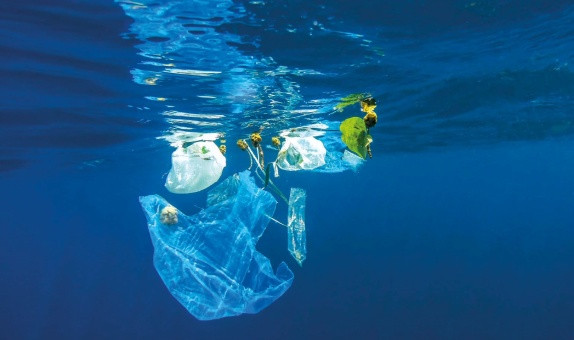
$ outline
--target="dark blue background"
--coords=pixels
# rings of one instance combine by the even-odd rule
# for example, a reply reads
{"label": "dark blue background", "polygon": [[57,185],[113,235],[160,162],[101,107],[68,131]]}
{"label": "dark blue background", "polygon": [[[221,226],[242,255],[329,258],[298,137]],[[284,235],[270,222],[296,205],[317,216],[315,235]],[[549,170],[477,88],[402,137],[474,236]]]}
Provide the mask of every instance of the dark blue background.
{"label": "dark blue background", "polygon": [[[293,287],[262,313],[206,322],[197,321],[170,296],[152,265],[152,247],[137,196],[158,192],[189,215],[205,205],[205,193],[182,196],[170,194],[162,187],[173,149],[156,138],[167,125],[155,110],[136,110],[146,92],[132,82],[129,70],[139,62],[134,40],[120,38],[131,22],[115,3],[96,5],[74,1],[2,6],[0,128],[0,223],[2,234],[0,241],[0,335],[4,338],[408,338],[525,338],[566,339],[574,337],[574,150],[572,113],[556,106],[557,115],[531,111],[524,125],[507,125],[504,118],[476,115],[476,125],[457,126],[455,134],[438,133],[423,122],[411,127],[423,136],[393,130],[392,121],[410,125],[409,117],[418,116],[417,106],[396,109],[402,103],[418,100],[415,93],[412,98],[395,99],[391,89],[384,87],[387,104],[380,105],[380,129],[375,134],[374,157],[356,174],[283,173],[277,182],[283,188],[295,186],[307,189],[308,259],[300,269],[287,253],[285,229],[271,224],[257,247],[277,264],[284,259],[295,272]],[[429,12],[429,3],[398,6],[382,1],[377,7],[351,6],[341,2],[330,9],[336,13],[347,12],[349,21],[376,26],[375,12],[392,27],[409,27],[418,37],[448,28],[481,30],[482,26],[508,24],[539,15],[556,15],[569,5],[565,2],[544,7],[543,2],[506,2],[498,7],[498,16],[488,16],[488,1],[479,16],[458,16],[459,3],[451,2]],[[557,97],[556,102],[571,100],[572,76],[566,67],[558,78],[553,70],[524,68],[522,74],[540,74],[540,78],[519,77],[508,89],[523,81],[540,84],[514,96],[444,82],[445,91],[436,90],[436,108],[455,100],[454,110],[463,110],[467,103],[481,107],[485,92],[499,108],[508,104],[503,98],[528,102],[530,92]],[[246,155],[230,147],[224,177],[249,166]],[[266,53],[296,64],[291,54],[263,42],[258,53]],[[292,3],[297,9],[312,13],[320,3]],[[474,130],[478,126],[494,126],[499,134]],[[353,87],[354,72],[341,87],[343,92]],[[279,204],[277,218],[285,220],[286,208]],[[257,13],[253,14],[288,20],[273,12]],[[318,95],[323,85],[309,82]],[[500,79],[497,72],[490,84],[495,87]],[[445,118],[437,108],[433,119]],[[462,91],[453,98],[454,88]]]}

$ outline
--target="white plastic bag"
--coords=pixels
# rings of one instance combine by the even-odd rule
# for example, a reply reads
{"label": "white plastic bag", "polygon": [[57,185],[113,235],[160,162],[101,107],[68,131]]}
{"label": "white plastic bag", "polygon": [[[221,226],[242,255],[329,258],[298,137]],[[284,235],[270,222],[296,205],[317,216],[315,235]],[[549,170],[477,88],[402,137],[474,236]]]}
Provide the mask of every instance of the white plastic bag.
{"label": "white plastic bag", "polygon": [[[336,121],[328,121],[320,123],[294,128],[287,129],[280,132],[280,135],[286,139],[298,137],[314,137],[319,139],[326,151],[326,155],[324,158],[324,165],[312,169],[313,172],[331,173],[337,173],[349,170],[356,171],[366,162],[362,158],[346,150],[346,146],[341,139],[341,134],[339,128],[340,122]],[[299,168],[289,168],[285,169],[288,166],[284,164],[281,168],[286,170],[302,170]],[[294,160],[287,163],[292,163],[296,162],[297,154],[292,152]],[[286,151],[285,147],[280,151]]]}
{"label": "white plastic bag", "polygon": [[203,141],[194,143],[186,148],[179,147],[172,153],[172,167],[167,177],[165,185],[168,190],[173,193],[184,194],[197,192],[207,188],[216,182],[220,178],[223,169],[226,165],[226,159],[220,151],[216,144],[210,141]]}
{"label": "white plastic bag", "polygon": [[305,170],[311,170],[319,167],[325,165],[325,160],[326,150],[322,142],[311,136],[305,137],[286,137],[281,149],[278,154],[276,162],[279,168],[290,171]]}

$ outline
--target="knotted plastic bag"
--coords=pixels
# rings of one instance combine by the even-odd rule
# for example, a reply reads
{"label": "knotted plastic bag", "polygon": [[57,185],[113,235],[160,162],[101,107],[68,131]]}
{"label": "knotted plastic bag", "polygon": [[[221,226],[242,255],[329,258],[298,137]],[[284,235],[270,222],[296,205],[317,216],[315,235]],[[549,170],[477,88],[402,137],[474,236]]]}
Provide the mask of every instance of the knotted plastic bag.
{"label": "knotted plastic bag", "polygon": [[208,207],[193,216],[187,216],[176,209],[158,195],[140,197],[140,202],[146,214],[150,234],[154,248],[154,266],[170,292],[192,315],[201,320],[208,320],[248,313],[257,313],[278,299],[292,284],[293,274],[283,261],[274,273],[269,259],[256,250],[256,244],[266,228],[275,210],[277,202],[270,193],[257,187],[248,170],[228,178],[208,193]]}
{"label": "knotted plastic bag", "polygon": [[226,160],[216,144],[210,141],[203,141],[194,143],[187,147],[179,146],[172,154],[172,167],[167,177],[165,185],[170,192],[180,194],[194,193],[205,189],[215,183],[220,178],[223,169],[226,165]]}
{"label": "knotted plastic bag", "polygon": [[279,168],[290,171],[305,170],[311,170],[325,165],[326,150],[322,142],[311,136],[307,136],[305,137],[286,137],[281,149],[278,154],[276,162]]}

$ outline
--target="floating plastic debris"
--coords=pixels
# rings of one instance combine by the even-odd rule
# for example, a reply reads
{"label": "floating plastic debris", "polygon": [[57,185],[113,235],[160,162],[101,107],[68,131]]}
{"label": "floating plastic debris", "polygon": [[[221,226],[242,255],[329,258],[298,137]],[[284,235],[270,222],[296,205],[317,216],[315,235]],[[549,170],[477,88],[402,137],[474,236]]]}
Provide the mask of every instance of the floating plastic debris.
{"label": "floating plastic debris", "polygon": [[330,173],[337,173],[349,170],[356,172],[365,162],[365,160],[351,152],[346,150],[346,146],[341,139],[340,133],[329,132],[328,134],[321,138],[327,151],[325,159],[325,165],[314,170],[315,172]]}
{"label": "floating plastic debris", "polygon": [[[192,315],[201,320],[208,320],[248,313],[257,313],[268,306],[281,296],[292,284],[293,274],[283,261],[274,274],[270,261],[255,249],[256,244],[268,225],[270,218],[274,213],[277,202],[269,192],[262,190],[256,186],[253,178],[247,170],[228,178],[209,192],[207,208],[192,216],[186,216],[158,195],[140,197],[140,202],[146,214],[151,238],[154,246],[154,266],[170,292]],[[295,206],[300,212],[300,200],[295,200]]]}
{"label": "floating plastic debris", "polygon": [[325,165],[325,157],[327,152],[322,142],[311,136],[306,137],[285,137],[285,141],[278,154],[276,162],[279,168],[290,171],[305,170],[311,170]]}
{"label": "floating plastic debris", "polygon": [[296,188],[291,188],[288,207],[288,249],[293,257],[296,259],[301,267],[306,258],[306,241],[305,218],[306,192],[304,189]]}
{"label": "floating plastic debris", "polygon": [[346,147],[341,138],[341,133],[339,129],[340,122],[332,121],[325,121],[327,122],[318,123],[289,129],[281,131],[280,134],[285,139],[296,137],[307,137],[311,136],[317,138],[323,145],[326,150],[326,154],[324,158],[325,165],[312,169],[313,172],[332,173],[342,172],[347,170],[358,171],[359,167],[363,165],[365,161],[360,157],[350,152],[346,151]]}
{"label": "floating plastic debris", "polygon": [[205,189],[215,183],[220,178],[223,169],[226,165],[226,160],[216,144],[210,141],[205,141],[201,142],[196,142],[186,147],[182,146],[178,147],[172,154],[172,167],[167,177],[165,185],[170,192],[181,194],[193,193]]}

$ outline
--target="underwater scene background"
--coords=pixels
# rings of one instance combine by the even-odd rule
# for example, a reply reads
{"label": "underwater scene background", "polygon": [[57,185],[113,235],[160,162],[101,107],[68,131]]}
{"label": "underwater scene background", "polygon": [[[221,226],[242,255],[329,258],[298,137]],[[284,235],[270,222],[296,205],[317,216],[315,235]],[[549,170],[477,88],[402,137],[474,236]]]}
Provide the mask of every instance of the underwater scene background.
{"label": "underwater scene background", "polygon": [[[111,1],[39,0],[0,3],[1,98],[0,103],[0,217],[3,235],[0,239],[0,337],[5,338],[253,338],[257,339],[330,338],[494,338],[571,339],[574,335],[574,72],[574,3],[570,1],[330,1]],[[340,99],[352,93],[370,93],[377,101],[378,124],[370,130],[373,156],[354,173],[284,172],[273,181],[282,189],[297,187],[306,189],[307,259],[301,268],[288,252],[285,228],[271,222],[256,247],[275,267],[284,260],[295,275],[291,289],[260,313],[199,322],[172,297],[153,266],[153,248],[138,196],[159,194],[190,216],[205,207],[206,191],[187,195],[172,194],[164,186],[175,145],[206,133],[224,134],[228,145],[222,179],[249,168],[249,157],[234,144],[260,128],[266,141],[281,130],[317,123],[336,123],[352,116],[362,116],[358,105],[335,111]],[[275,217],[284,222],[288,207],[279,201]],[[269,161],[274,151],[266,148]]]}

